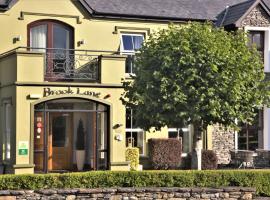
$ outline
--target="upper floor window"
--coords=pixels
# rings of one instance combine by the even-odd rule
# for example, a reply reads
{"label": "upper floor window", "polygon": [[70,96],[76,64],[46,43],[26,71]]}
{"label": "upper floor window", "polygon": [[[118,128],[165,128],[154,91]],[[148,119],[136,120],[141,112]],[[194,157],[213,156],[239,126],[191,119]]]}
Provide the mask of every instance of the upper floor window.
{"label": "upper floor window", "polygon": [[70,76],[74,71],[74,54],[72,49],[74,48],[73,41],[73,28],[66,24],[59,21],[53,20],[40,20],[32,23],[28,25],[28,45],[31,49],[31,50],[44,52],[46,55],[46,69],[45,80],[49,81],[68,80],[71,76]]}
{"label": "upper floor window", "polygon": [[263,60],[264,58],[265,40],[265,32],[263,31],[250,31],[248,32],[249,42],[250,47],[251,45],[255,45],[255,46],[257,50],[260,54]]}
{"label": "upper floor window", "polygon": [[144,35],[142,34],[127,34],[127,33],[121,35],[121,51],[122,53],[127,55],[126,69],[126,73],[133,74],[134,72],[134,67],[135,51],[140,49],[144,40]]}
{"label": "upper floor window", "polygon": [[28,45],[32,48],[36,48],[40,49],[47,48],[66,49],[70,49],[73,48],[73,28],[68,25],[58,21],[52,20],[41,20],[32,23],[28,25]]}

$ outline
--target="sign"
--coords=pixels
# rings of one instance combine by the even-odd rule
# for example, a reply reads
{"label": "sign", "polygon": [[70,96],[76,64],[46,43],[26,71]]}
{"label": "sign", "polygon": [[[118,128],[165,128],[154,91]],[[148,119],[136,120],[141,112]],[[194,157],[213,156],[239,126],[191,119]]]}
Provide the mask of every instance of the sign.
{"label": "sign", "polygon": [[57,90],[53,90],[50,88],[44,88],[43,96],[46,97],[54,95],[58,95],[73,94],[82,95],[91,96],[99,98],[100,94],[99,92],[87,91],[81,91],[81,89],[79,88],[75,88],[75,89],[68,87],[67,89]]}
{"label": "sign", "polygon": [[29,144],[28,141],[19,141],[19,145],[18,152],[19,150],[19,155],[24,155],[22,156],[27,155],[28,155],[29,148]]}

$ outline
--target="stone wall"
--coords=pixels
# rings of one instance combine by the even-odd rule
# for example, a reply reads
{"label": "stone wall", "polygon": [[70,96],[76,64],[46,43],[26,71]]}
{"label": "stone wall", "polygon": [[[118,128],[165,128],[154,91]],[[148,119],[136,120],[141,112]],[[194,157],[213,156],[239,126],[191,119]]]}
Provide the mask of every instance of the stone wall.
{"label": "stone wall", "polygon": [[220,125],[215,125],[213,126],[212,137],[212,148],[215,152],[217,155],[218,160],[218,164],[229,164],[231,159],[230,153],[230,149],[231,150],[235,149],[235,133],[233,130],[229,130]]}
{"label": "stone wall", "polygon": [[262,6],[259,5],[253,9],[242,21],[241,23],[241,27],[248,26],[262,27],[266,27],[270,26],[270,19],[268,15],[264,9],[263,10]]}
{"label": "stone wall", "polygon": [[45,200],[49,199],[66,200],[84,199],[91,200],[100,200],[104,199],[111,200],[138,200],[142,199],[149,200],[155,199],[184,200],[196,200],[194,199],[211,200],[225,199],[236,200],[240,199],[247,200],[254,199],[255,195],[255,189],[251,188],[229,187],[227,188],[214,189],[212,188],[118,188],[96,189],[53,189],[33,191],[28,190],[6,191],[0,191],[0,200],[13,200],[18,199],[23,200],[27,199],[36,200],[44,199]]}

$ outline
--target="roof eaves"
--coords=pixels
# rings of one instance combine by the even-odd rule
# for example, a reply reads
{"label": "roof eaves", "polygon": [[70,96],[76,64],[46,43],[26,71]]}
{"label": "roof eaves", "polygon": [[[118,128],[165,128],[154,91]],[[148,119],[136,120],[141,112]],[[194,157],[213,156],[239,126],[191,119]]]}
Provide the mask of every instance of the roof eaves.
{"label": "roof eaves", "polygon": [[91,15],[96,11],[84,0],[79,0],[79,1],[82,5],[89,13]]}
{"label": "roof eaves", "polygon": [[254,2],[244,14],[235,22],[235,26],[238,27],[242,26],[241,25],[242,20],[254,9],[257,5],[261,4],[262,6],[261,2],[263,1],[259,0],[258,0],[254,1]]}
{"label": "roof eaves", "polygon": [[117,19],[131,19],[135,20],[152,21],[177,21],[177,22],[198,21],[202,22],[203,21],[210,21],[214,22],[216,21],[216,17],[215,19],[211,19],[193,18],[183,18],[171,17],[157,16],[139,15],[121,14],[111,13],[99,12],[95,11],[92,13],[92,17],[96,18],[100,18]]}
{"label": "roof eaves", "polygon": [[262,6],[269,16],[270,16],[270,9],[264,1],[265,0],[261,0],[260,6],[261,5]]}
{"label": "roof eaves", "polygon": [[185,18],[171,17],[161,16],[141,15],[123,14],[104,12],[100,12],[91,7],[87,1],[83,0],[79,0],[79,1],[82,5],[89,13],[93,18],[115,19],[123,19],[132,20],[151,21],[162,21],[166,22],[171,21],[178,22],[197,21],[201,21],[199,22],[205,21],[209,21],[216,22],[217,18],[212,19],[206,18]]}
{"label": "roof eaves", "polygon": [[17,3],[18,0],[9,0],[8,2],[4,4],[0,4],[0,11],[6,11],[10,9],[15,3]]}

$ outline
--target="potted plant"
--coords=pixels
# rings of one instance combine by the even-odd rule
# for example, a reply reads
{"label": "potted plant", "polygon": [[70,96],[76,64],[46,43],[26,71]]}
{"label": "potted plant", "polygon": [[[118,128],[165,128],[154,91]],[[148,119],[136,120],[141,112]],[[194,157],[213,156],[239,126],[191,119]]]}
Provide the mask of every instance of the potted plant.
{"label": "potted plant", "polygon": [[85,135],[83,123],[82,119],[80,119],[79,122],[77,129],[77,133],[76,148],[76,157],[77,167],[78,171],[82,171],[84,166],[85,158]]}

